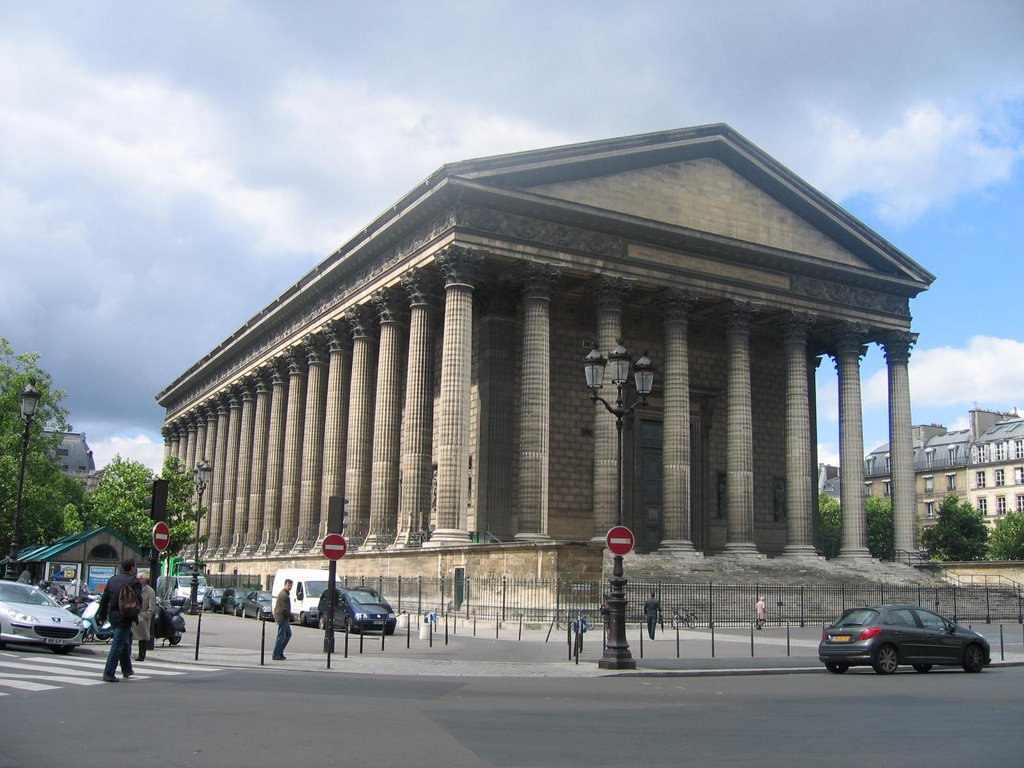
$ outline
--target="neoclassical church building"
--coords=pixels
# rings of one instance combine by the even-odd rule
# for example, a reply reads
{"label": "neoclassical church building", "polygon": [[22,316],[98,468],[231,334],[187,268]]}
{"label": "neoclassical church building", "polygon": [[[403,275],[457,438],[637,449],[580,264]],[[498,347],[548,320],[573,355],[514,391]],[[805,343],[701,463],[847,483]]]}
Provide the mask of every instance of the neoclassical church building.
{"label": "neoclassical church building", "polygon": [[[318,567],[330,496],[347,498],[348,572],[434,576],[456,565],[478,573],[550,576],[599,571],[605,534],[617,519],[618,467],[622,467],[621,521],[635,532],[636,551],[675,559],[722,556],[815,558],[817,553],[815,369],[834,363],[840,380],[842,559],[867,559],[860,364],[868,343],[883,347],[888,365],[892,485],[897,549],[917,549],[908,359],[915,339],[908,302],[933,281],[931,274],[726,125],[709,125],[458,162],[440,168],[160,392],[166,451],[189,470],[205,458],[213,467],[204,500],[203,555],[213,572],[269,573],[286,564]],[[606,355],[621,343],[636,358],[645,353],[655,365],[654,392],[623,419],[621,466],[613,414],[590,400],[582,360],[594,347]],[[627,409],[637,396],[629,383],[622,389]],[[614,403],[616,391],[607,381],[601,394]]]}

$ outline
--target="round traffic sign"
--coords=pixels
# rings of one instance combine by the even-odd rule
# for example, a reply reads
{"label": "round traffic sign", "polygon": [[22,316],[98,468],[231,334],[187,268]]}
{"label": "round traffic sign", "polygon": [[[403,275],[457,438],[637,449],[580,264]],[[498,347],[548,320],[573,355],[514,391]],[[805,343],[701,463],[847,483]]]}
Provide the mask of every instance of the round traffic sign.
{"label": "round traffic sign", "polygon": [[609,550],[616,555],[625,555],[632,551],[635,544],[635,539],[631,530],[624,526],[615,526],[609,530],[606,536],[606,543]]}
{"label": "round traffic sign", "polygon": [[162,552],[166,550],[170,541],[170,532],[168,524],[161,521],[154,524],[151,535],[152,542],[154,547],[157,551]]}
{"label": "round traffic sign", "polygon": [[339,533],[330,533],[325,536],[322,545],[322,550],[327,559],[336,560],[344,556],[347,551],[347,542],[344,536]]}

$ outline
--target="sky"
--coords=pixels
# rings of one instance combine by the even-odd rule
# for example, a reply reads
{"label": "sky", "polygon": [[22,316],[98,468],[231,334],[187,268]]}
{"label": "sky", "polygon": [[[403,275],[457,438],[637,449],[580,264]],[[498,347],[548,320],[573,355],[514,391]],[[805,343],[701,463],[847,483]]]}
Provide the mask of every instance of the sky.
{"label": "sky", "polygon": [[[35,352],[67,397],[73,429],[85,432],[99,468],[117,454],[158,470],[164,453],[157,393],[442,164],[478,157],[720,122],[728,124],[937,276],[931,289],[910,303],[918,339],[909,363],[914,423],[965,428],[971,408],[1011,411],[1024,405],[1024,329],[1020,320],[1024,223],[1024,4],[1017,0],[831,0],[612,2],[265,2],[0,2],[0,332],[18,352]],[[862,361],[865,450],[888,442],[885,361],[874,345]],[[835,366],[827,357],[817,372],[819,461],[839,463]]]}

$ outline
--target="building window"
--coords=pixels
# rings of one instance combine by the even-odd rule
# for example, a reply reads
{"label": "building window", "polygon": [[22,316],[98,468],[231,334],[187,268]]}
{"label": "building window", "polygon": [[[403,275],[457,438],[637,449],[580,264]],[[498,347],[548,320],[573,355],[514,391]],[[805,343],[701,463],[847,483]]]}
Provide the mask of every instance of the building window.
{"label": "building window", "polygon": [[958,448],[957,446],[950,446],[947,450],[948,466],[952,466],[955,464]]}
{"label": "building window", "polygon": [[998,496],[996,499],[996,515],[1005,515],[1007,510],[1006,504],[1006,500],[1004,496]]}
{"label": "building window", "polygon": [[926,467],[930,468],[934,466],[934,449],[929,449],[925,451],[926,463]]}
{"label": "building window", "polygon": [[1015,483],[1019,485],[1020,484],[1024,484],[1024,467],[1016,467],[1014,471],[1015,475]]}
{"label": "building window", "polygon": [[[926,501],[925,504],[925,512],[927,518],[934,518],[934,513],[935,501]],[[1024,499],[1024,497],[1020,497],[1018,498]]]}
{"label": "building window", "polygon": [[979,512],[983,515],[988,515],[987,498],[983,497],[977,498],[977,507]]}
{"label": "building window", "polygon": [[1014,444],[1014,455],[1015,459],[1024,459],[1024,440],[1016,440]]}
{"label": "building window", "polygon": [[891,481],[887,480],[884,483],[884,497],[888,498],[891,497]]}
{"label": "building window", "polygon": [[987,445],[978,445],[976,449],[977,461],[979,463],[983,463],[987,461]]}
{"label": "building window", "polygon": [[933,476],[924,476],[924,489],[926,493],[930,493],[934,492],[934,480]]}
{"label": "building window", "polygon": [[955,474],[947,474],[947,491],[954,491],[957,489],[956,476]]}
{"label": "building window", "polygon": [[1015,508],[1018,513],[1024,513],[1024,495],[1017,494],[1015,498]]}
{"label": "building window", "polygon": [[888,454],[885,458],[885,471],[887,474],[891,474],[891,459]]}
{"label": "building window", "polygon": [[998,461],[1005,461],[1007,457],[1007,447],[1006,443],[999,443],[995,445],[995,459]]}
{"label": "building window", "polygon": [[996,469],[995,472],[995,483],[996,487],[1005,485],[1004,478],[1004,469]]}
{"label": "building window", "polygon": [[976,488],[986,488],[985,472],[983,471],[977,471],[976,474]]}

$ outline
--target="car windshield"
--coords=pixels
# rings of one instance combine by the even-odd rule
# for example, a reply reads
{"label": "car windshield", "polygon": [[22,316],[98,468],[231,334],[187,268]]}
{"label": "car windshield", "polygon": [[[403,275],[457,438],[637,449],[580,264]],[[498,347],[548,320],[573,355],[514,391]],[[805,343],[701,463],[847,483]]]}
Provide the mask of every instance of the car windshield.
{"label": "car windshield", "polygon": [[319,597],[327,590],[329,582],[325,580],[323,581],[307,581],[306,583],[307,595]]}
{"label": "car windshield", "polygon": [[854,609],[845,614],[830,626],[837,628],[853,626],[866,626],[874,624],[878,616],[878,612],[872,609]]}
{"label": "car windshield", "polygon": [[260,602],[270,602],[274,599],[270,592],[261,592],[256,595],[255,599]]}
{"label": "car windshield", "polygon": [[0,583],[0,601],[21,604],[45,606],[54,606],[58,605],[53,599],[37,588],[30,585],[15,583]]}
{"label": "car windshield", "polygon": [[384,598],[374,591],[367,589],[351,590],[348,595],[356,602],[363,605],[382,605],[384,602]]}

